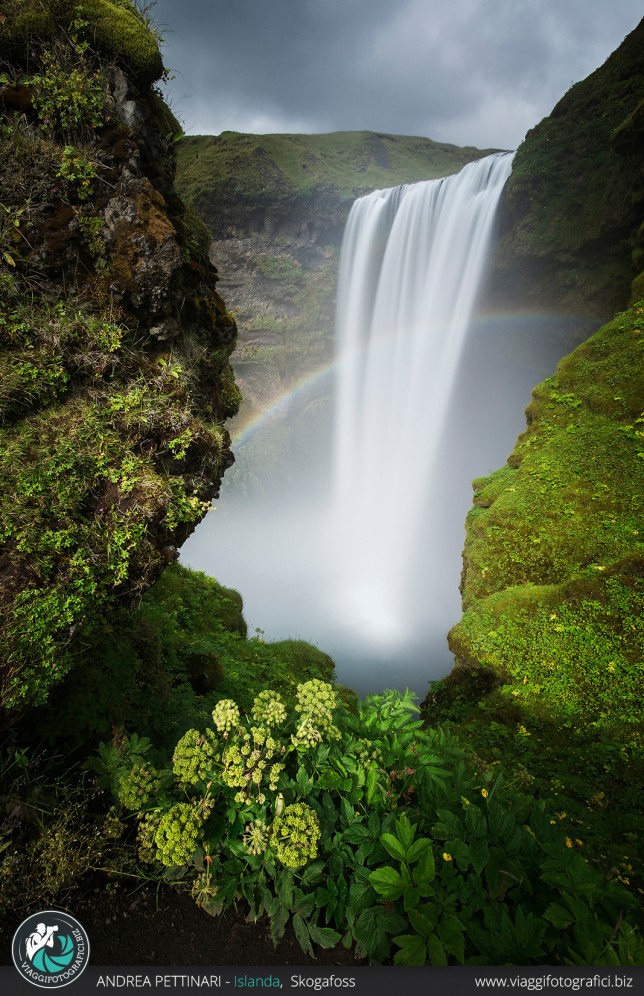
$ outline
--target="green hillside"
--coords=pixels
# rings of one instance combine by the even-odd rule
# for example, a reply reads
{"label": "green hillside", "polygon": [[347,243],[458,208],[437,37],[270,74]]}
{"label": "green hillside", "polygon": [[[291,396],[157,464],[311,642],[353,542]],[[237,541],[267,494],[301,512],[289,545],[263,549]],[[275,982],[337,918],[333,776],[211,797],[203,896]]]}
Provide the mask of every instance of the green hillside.
{"label": "green hillside", "polygon": [[459,171],[466,163],[492,152],[438,143],[426,138],[389,135],[360,131],[310,135],[249,135],[226,131],[217,137],[201,136],[184,138],[178,146],[179,184],[183,195],[197,200],[215,187],[240,197],[261,197],[265,194],[308,194],[319,188],[333,189],[342,199],[352,199],[374,189],[441,177]]}

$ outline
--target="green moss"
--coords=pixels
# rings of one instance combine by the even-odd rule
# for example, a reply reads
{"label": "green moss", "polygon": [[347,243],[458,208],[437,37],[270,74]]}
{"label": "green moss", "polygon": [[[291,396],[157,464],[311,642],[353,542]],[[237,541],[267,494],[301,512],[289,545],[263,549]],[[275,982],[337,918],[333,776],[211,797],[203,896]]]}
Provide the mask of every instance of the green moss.
{"label": "green moss", "polygon": [[151,83],[160,78],[163,72],[163,66],[158,46],[158,37],[150,28],[145,19],[128,0],[54,0],[46,5],[40,0],[8,0],[3,9],[4,18],[0,52],[3,58],[28,64],[33,43],[50,43],[62,29],[68,31],[73,21],[88,21],[88,32],[93,46],[100,55],[120,62],[126,70],[142,83]]}
{"label": "green moss", "polygon": [[641,419],[643,306],[635,306],[599,331],[560,364],[556,375],[537,388],[527,413],[530,426],[519,441],[507,467],[476,483],[475,510],[469,517],[464,579],[464,605],[516,584],[554,584],[593,564],[600,569],[641,548],[642,474],[642,424]]}
{"label": "green moss", "polygon": [[[10,303],[0,311],[0,333],[8,347],[3,354],[3,406],[7,424],[0,431],[0,472],[4,485],[0,505],[0,554],[5,582],[5,625],[0,638],[3,660],[3,698],[7,708],[41,703],[74,662],[69,639],[78,630],[89,633],[110,604],[143,588],[162,562],[157,540],[179,529],[187,530],[202,517],[209,505],[196,481],[189,484],[171,466],[191,453],[215,478],[222,474],[227,437],[220,426],[194,417],[186,389],[174,365],[147,361],[147,377],[137,372],[143,359],[128,328],[61,301],[53,307],[34,298],[28,307]],[[92,392],[82,390],[90,380]]]}
{"label": "green moss", "polygon": [[207,720],[215,703],[233,695],[248,709],[261,689],[290,690],[299,682],[317,678],[328,680],[333,676],[333,662],[326,654],[304,641],[290,640],[268,643],[256,638],[248,639],[241,595],[204,574],[173,563],[143,597],[137,610],[114,609],[87,639],[73,675],[53,692],[50,705],[39,713],[38,723],[42,730],[63,730],[80,739],[118,727],[133,728],[170,747],[186,730]]}
{"label": "green moss", "polygon": [[505,467],[475,482],[475,506],[468,519],[463,578],[464,615],[449,637],[458,667],[426,702],[431,722],[443,717],[458,724],[461,735],[485,765],[504,763],[518,783],[554,797],[558,805],[557,819],[575,847],[582,847],[605,872],[636,889],[642,885],[636,871],[641,862],[637,842],[644,771],[644,745],[641,703],[644,692],[644,554],[641,523],[644,506],[643,366],[644,305],[640,303],[617,317],[561,362],[555,376],[538,386],[527,412],[529,424]]}

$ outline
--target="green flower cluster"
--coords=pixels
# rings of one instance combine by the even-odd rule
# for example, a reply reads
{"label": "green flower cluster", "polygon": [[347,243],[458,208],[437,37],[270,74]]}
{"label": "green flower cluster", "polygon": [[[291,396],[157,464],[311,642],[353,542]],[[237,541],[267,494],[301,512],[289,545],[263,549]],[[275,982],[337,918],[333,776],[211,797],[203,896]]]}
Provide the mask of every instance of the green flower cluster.
{"label": "green flower cluster", "polygon": [[381,751],[370,741],[364,738],[358,738],[352,745],[350,752],[359,763],[366,769],[370,768],[373,764],[379,767],[383,766],[383,756]]}
{"label": "green flower cluster", "polygon": [[213,721],[219,732],[227,739],[231,731],[239,725],[240,717],[240,712],[238,707],[234,700],[228,699],[224,699],[217,703],[212,713]]}
{"label": "green flower cluster", "polygon": [[184,803],[178,803],[161,817],[154,835],[154,840],[157,850],[157,857],[165,866],[177,866],[189,863],[198,845],[203,823],[202,818],[190,804]]}
{"label": "green flower cluster", "polygon": [[252,855],[258,855],[263,853],[268,846],[270,833],[267,824],[263,821],[258,819],[249,823],[243,836],[243,841],[248,851]]}
{"label": "green flower cluster", "polygon": [[336,693],[331,685],[318,679],[314,679],[305,683],[298,685],[296,710],[300,715],[300,722],[291,739],[295,746],[313,747],[325,740],[331,740],[340,738],[340,732],[333,724],[333,712],[337,705],[337,697]]}
{"label": "green flower cluster", "polygon": [[159,819],[158,814],[146,813],[139,817],[139,821],[137,835],[137,839],[139,843],[138,856],[142,863],[153,864],[157,861],[157,850],[155,844],[155,835],[158,825]]}
{"label": "green flower cluster", "polygon": [[250,802],[252,798],[251,790],[255,788],[259,793],[257,798],[261,805],[265,800],[265,796],[259,790],[263,780],[267,775],[270,789],[275,791],[279,775],[285,766],[277,760],[287,749],[272,737],[269,728],[261,727],[251,727],[250,731],[243,731],[238,741],[228,746],[223,753],[221,779],[227,785],[241,790],[236,797],[237,802]]}
{"label": "green flower cluster", "polygon": [[287,711],[279,694],[266,689],[258,695],[254,701],[251,713],[253,719],[257,722],[269,728],[279,725],[285,721],[287,715]]}
{"label": "green flower cluster", "polygon": [[161,779],[156,768],[142,758],[137,758],[132,767],[128,772],[120,776],[116,793],[119,800],[126,808],[135,811],[140,811],[151,801],[158,792],[161,786]]}
{"label": "green flower cluster", "polygon": [[203,733],[195,729],[189,729],[178,742],[173,755],[173,771],[180,785],[184,788],[195,784],[199,781],[205,781],[211,771],[218,756],[216,734],[211,729]]}
{"label": "green flower cluster", "polygon": [[276,817],[273,824],[271,843],[275,850],[277,858],[287,867],[299,867],[317,856],[317,845],[321,835],[318,819],[313,809],[304,803],[296,803],[286,807],[281,815]]}

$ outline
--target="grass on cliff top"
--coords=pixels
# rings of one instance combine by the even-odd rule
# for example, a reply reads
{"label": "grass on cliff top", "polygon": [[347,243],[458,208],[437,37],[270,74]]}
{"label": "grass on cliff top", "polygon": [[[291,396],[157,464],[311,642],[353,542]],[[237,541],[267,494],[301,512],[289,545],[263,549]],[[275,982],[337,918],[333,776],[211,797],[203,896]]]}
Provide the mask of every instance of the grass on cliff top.
{"label": "grass on cliff top", "polygon": [[251,197],[273,196],[280,193],[305,194],[319,188],[332,188],[342,199],[351,199],[374,189],[439,177],[455,173],[467,163],[493,151],[437,143],[427,138],[389,135],[362,131],[307,135],[251,135],[225,131],[219,136],[196,136],[184,138],[178,147],[178,185],[183,196],[190,200],[202,192],[216,188]]}

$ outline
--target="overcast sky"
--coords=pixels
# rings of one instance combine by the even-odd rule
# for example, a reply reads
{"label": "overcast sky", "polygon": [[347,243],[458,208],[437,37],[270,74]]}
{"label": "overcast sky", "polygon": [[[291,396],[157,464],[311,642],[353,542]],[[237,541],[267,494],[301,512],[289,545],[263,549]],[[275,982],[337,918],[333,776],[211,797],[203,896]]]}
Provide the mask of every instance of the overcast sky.
{"label": "overcast sky", "polygon": [[425,136],[438,141],[482,147],[515,148],[528,130],[547,114],[569,87],[599,66],[641,19],[641,0],[158,0],[152,14],[165,35],[164,61],[176,76],[166,89],[172,106],[188,134],[217,134],[225,130],[256,133],[362,130]]}

